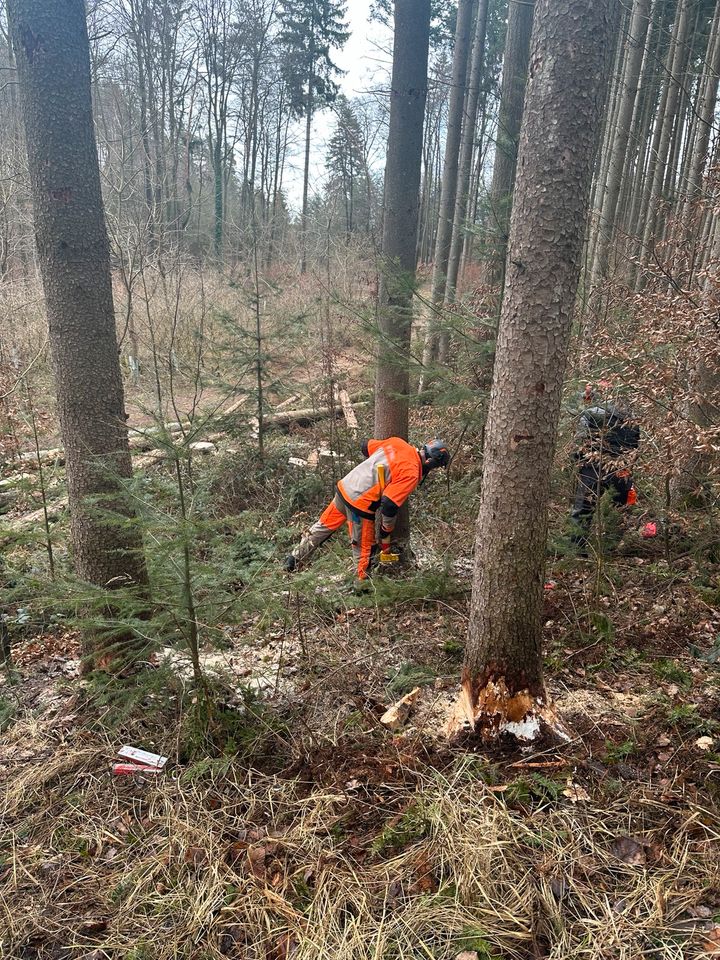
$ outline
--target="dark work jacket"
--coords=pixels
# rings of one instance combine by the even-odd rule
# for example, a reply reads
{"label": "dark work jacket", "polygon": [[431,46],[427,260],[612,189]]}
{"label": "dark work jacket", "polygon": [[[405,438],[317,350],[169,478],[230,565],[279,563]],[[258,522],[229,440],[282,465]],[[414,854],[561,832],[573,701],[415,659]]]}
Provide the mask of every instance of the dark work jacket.
{"label": "dark work jacket", "polygon": [[582,412],[575,438],[577,446],[576,459],[588,459],[616,460],[629,454],[639,446],[640,428],[631,421],[626,413],[614,404],[608,404],[590,406]]}

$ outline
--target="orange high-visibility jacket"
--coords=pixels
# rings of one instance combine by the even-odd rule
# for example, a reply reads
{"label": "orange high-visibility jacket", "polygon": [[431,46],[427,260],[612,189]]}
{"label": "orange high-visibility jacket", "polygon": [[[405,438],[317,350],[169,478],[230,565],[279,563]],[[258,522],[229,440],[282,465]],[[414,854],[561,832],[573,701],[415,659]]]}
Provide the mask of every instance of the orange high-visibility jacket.
{"label": "orange high-visibility jacket", "polygon": [[345,503],[362,516],[373,520],[376,511],[380,506],[383,525],[388,531],[394,527],[396,515],[400,507],[422,481],[422,464],[418,450],[397,436],[381,440],[370,439],[362,448],[368,457],[337,483],[338,492]]}

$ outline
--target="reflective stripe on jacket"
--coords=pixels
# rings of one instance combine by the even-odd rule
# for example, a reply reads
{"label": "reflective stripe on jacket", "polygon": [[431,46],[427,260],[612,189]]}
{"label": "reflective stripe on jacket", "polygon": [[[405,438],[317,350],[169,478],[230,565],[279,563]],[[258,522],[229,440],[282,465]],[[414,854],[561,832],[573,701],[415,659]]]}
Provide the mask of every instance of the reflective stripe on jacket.
{"label": "reflective stripe on jacket", "polygon": [[[407,442],[397,437],[392,437],[382,440],[370,440],[367,445],[368,457],[337,483],[338,491],[346,504],[362,515],[373,516],[384,496],[399,508],[419,484],[422,478],[422,468],[420,456],[417,450]],[[383,472],[379,467],[384,468],[384,488],[380,476]]]}

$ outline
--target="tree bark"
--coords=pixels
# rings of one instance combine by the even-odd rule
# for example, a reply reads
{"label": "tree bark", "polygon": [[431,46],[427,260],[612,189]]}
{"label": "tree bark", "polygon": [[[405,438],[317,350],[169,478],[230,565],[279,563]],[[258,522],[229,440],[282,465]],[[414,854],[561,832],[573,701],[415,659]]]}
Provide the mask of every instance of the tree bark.
{"label": "tree bark", "polygon": [[658,10],[663,0],[653,0],[646,37],[637,95],[630,129],[630,138],[626,164],[627,170],[624,176],[616,219],[616,230],[621,225],[626,235],[633,221],[631,215],[645,162],[647,140],[649,104],[653,103],[656,93],[656,85],[653,81],[657,56]]}
{"label": "tree bark", "polygon": [[314,108],[313,86],[314,78],[311,72],[308,84],[308,89],[305,122],[305,146],[303,180],[303,188],[301,222],[300,255],[300,274],[305,275],[307,268],[307,235],[309,200],[309,180],[312,120]]}
{"label": "tree bark", "polygon": [[690,161],[687,182],[687,191],[684,203],[682,217],[684,239],[689,242],[693,233],[692,222],[693,214],[697,215],[695,208],[702,193],[703,173],[707,160],[720,80],[720,3],[716,7],[707,49],[699,94],[697,112],[698,128]]}
{"label": "tree bark", "polygon": [[[641,224],[646,176],[651,159],[651,144],[653,139],[654,123],[658,102],[662,99],[664,84],[661,79],[658,67],[660,62],[661,42],[665,26],[666,4],[656,0],[647,43],[647,54],[643,67],[641,86],[643,93],[643,100],[633,121],[633,135],[638,144],[634,175],[629,197],[629,206],[625,218],[625,228],[629,238],[636,238],[641,228]],[[630,239],[629,252],[636,257],[639,250],[637,239]],[[628,282],[634,286],[635,267],[631,265],[628,270]]]}
{"label": "tree bark", "polygon": [[625,163],[634,109],[637,97],[650,9],[650,0],[635,0],[626,46],[625,63],[617,121],[611,148],[606,188],[601,210],[597,242],[591,276],[591,294],[607,278],[610,248],[612,242],[622,179],[627,168]]}
{"label": "tree bark", "polygon": [[[391,436],[408,437],[409,372],[412,305],[415,281],[423,128],[428,81],[427,72],[429,42],[430,0],[395,0],[395,31],[388,142],[385,174],[381,282],[378,324],[379,328],[375,398],[375,435],[380,438]],[[397,542],[407,541],[409,534],[408,512],[406,506],[399,515],[394,535]]]}
{"label": "tree bark", "polygon": [[682,446],[672,480],[672,497],[675,502],[701,488],[718,456],[709,444],[701,446],[702,432],[714,428],[720,424],[720,352],[717,335],[717,298],[720,285],[720,232],[716,220],[707,269],[701,288],[704,318],[696,333],[697,344],[687,382],[688,397],[684,410],[685,418],[696,428]]}
{"label": "tree bark", "polygon": [[[447,270],[447,279],[445,293],[445,304],[452,304],[456,298],[459,268],[463,245],[468,200],[474,153],[478,110],[485,60],[485,51],[489,0],[480,0],[476,21],[476,26],[471,61],[471,70],[463,130],[452,232],[452,238]],[[446,358],[441,336],[440,362],[445,362]]]}
{"label": "tree bark", "polygon": [[613,142],[622,85],[623,61],[623,51],[622,35],[625,16],[625,11],[622,12],[617,35],[613,39],[612,68],[608,81],[608,90],[605,98],[606,106],[601,127],[598,153],[595,164],[596,170],[591,191],[591,226],[586,261],[590,268],[594,260],[594,254],[597,241],[601,209],[604,200],[612,141]]}
{"label": "tree bark", "polygon": [[60,422],[66,455],[74,566],[80,578],[100,586],[147,582],[141,539],[131,510],[121,495],[122,482],[132,475],[112,294],[108,239],[104,217],[91,105],[89,47],[83,0],[67,0],[61,6],[52,0],[9,0],[8,13],[16,56],[34,210],[37,247],[46,303]]}
{"label": "tree bark", "polygon": [[689,53],[686,44],[686,38],[689,24],[690,0],[680,0],[673,32],[672,51],[664,108],[658,119],[660,125],[657,151],[654,160],[653,174],[650,186],[643,231],[641,254],[641,268],[638,272],[635,289],[639,292],[644,284],[645,276],[643,268],[649,261],[651,246],[654,250],[654,235],[661,199],[662,190],[673,130],[673,122],[677,109],[680,92],[679,80]]}
{"label": "tree bark", "polygon": [[489,733],[508,732],[532,740],[544,724],[555,724],[544,687],[541,651],[543,588],[550,478],[592,180],[609,60],[610,40],[619,0],[538,0],[510,233],[507,280],[501,315],[485,442],[482,490],[476,531],[475,566],[466,655],[462,681],[461,716]]}
{"label": "tree bark", "polygon": [[494,239],[488,242],[487,280],[493,285],[503,284],[512,198],[518,148],[518,141],[522,118],[534,8],[533,0],[526,2],[510,2],[509,8],[495,154],[490,199],[490,215],[494,222],[493,231]]}
{"label": "tree bark", "polygon": [[458,168],[466,93],[467,72],[473,13],[476,0],[460,0],[456,28],[444,161],[435,249],[431,296],[432,310],[428,325],[423,354],[423,370],[420,377],[419,392],[423,392],[426,383],[430,376],[430,367],[437,358],[439,330],[437,322],[444,300],[448,264],[452,234],[458,175]]}

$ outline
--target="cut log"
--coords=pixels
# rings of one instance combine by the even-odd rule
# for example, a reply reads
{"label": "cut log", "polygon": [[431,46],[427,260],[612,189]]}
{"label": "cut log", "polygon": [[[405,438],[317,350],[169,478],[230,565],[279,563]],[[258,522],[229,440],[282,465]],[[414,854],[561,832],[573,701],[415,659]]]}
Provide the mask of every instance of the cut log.
{"label": "cut log", "polygon": [[298,395],[293,395],[278,404],[274,408],[275,412],[281,410],[299,399]]}
{"label": "cut log", "polygon": [[249,398],[247,394],[234,401],[229,407],[219,413],[220,417],[231,415],[235,413],[245,405]]}
{"label": "cut log", "polygon": [[[307,427],[318,421],[334,416],[338,417],[343,415],[343,407],[331,408],[327,406],[322,407],[301,409],[267,415],[263,421],[264,429],[283,429],[292,426]],[[355,404],[356,408],[369,406],[367,400]]]}
{"label": "cut log", "polygon": [[[44,512],[43,507],[18,518],[7,521],[3,521],[0,527],[0,536],[7,534],[18,535],[29,531],[44,524]],[[68,506],[67,496],[47,504],[48,521],[55,522]]]}
{"label": "cut log", "polygon": [[[64,452],[63,448],[51,448],[39,451],[39,459],[43,464],[48,463],[55,462],[59,465],[64,465]],[[38,454],[34,451],[30,451],[18,454],[17,460],[30,469],[37,468]]]}
{"label": "cut log", "polygon": [[25,482],[34,484],[36,480],[36,476],[31,474],[23,473],[19,473],[0,480],[0,492],[6,493],[10,491],[17,492],[13,489]]}
{"label": "cut log", "polygon": [[351,432],[357,434],[359,428],[356,414],[353,407],[350,397],[346,389],[340,389],[335,391],[342,408],[347,425]]}
{"label": "cut log", "polygon": [[189,444],[189,449],[194,453],[203,455],[218,454],[218,447],[214,442],[208,441],[196,441]]}

